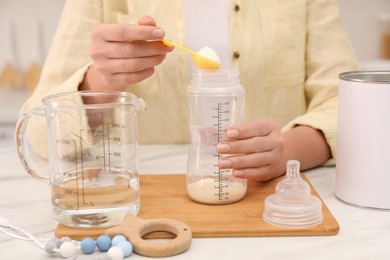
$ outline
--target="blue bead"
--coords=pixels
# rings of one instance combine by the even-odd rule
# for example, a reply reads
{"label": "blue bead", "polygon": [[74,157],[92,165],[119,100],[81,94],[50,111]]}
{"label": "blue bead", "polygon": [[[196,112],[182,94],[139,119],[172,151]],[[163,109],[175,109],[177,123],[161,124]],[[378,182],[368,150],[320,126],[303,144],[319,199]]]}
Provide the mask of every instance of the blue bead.
{"label": "blue bead", "polygon": [[125,237],[122,235],[117,235],[113,237],[112,242],[111,241],[112,246],[117,246],[120,242],[125,241],[127,241],[126,237]]}
{"label": "blue bead", "polygon": [[97,238],[96,243],[97,246],[100,251],[105,252],[111,247],[111,238],[107,235],[102,235]]}
{"label": "blue bead", "polygon": [[96,247],[95,241],[91,238],[84,238],[81,242],[80,247],[81,245],[81,249],[84,254],[92,254],[94,251]]}
{"label": "blue bead", "polygon": [[132,254],[133,250],[133,248],[132,244],[128,241],[121,241],[117,246],[121,248],[122,248],[122,249],[124,253],[124,257],[128,257]]}

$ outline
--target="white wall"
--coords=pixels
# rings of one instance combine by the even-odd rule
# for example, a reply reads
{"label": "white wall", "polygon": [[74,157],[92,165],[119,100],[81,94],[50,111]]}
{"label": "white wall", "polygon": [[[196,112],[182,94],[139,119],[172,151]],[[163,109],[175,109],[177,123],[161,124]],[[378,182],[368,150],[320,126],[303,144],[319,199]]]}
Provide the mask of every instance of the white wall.
{"label": "white wall", "polygon": [[[65,0],[0,0],[0,23],[11,23],[15,46],[14,51],[16,62],[20,68],[18,69],[24,69],[30,65],[32,55],[36,55],[37,49],[38,48],[38,54],[41,58],[43,60],[46,55],[51,43],[52,38],[55,32],[56,28]],[[2,46],[0,46],[0,51],[4,51]],[[0,35],[0,37],[8,37],[10,36]],[[36,27],[38,23],[39,28]]]}
{"label": "white wall", "polygon": [[[21,71],[25,71],[31,64],[33,59],[37,57],[42,62],[47,53],[51,43],[62,9],[65,0],[0,0],[0,60],[4,63],[4,58],[12,57],[14,65]],[[31,93],[24,89],[10,89],[0,88],[0,147],[10,146],[14,146],[14,128],[18,115],[19,108]],[[5,43],[9,41],[10,35],[14,44],[12,56],[6,49]],[[12,35],[6,32],[9,28],[10,27]],[[0,64],[1,69],[4,64]],[[39,23],[39,28],[36,27]]]}
{"label": "white wall", "polygon": [[382,14],[390,14],[390,0],[339,0],[342,18],[343,23],[348,33],[355,50],[356,55],[361,62],[365,62],[378,59],[380,58],[380,44],[381,28],[379,22],[379,16]]}

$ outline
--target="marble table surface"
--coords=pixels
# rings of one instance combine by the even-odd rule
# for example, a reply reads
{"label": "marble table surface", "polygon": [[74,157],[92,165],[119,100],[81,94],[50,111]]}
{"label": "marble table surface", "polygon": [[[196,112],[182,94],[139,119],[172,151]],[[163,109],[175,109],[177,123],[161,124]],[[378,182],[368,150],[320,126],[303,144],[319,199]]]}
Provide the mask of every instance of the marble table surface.
{"label": "marble table surface", "polygon": [[[304,172],[340,225],[340,230],[338,234],[333,236],[274,237],[201,238],[193,239],[190,249],[183,254],[167,258],[170,259],[216,259],[231,260],[258,259],[308,259],[312,260],[319,259],[390,259],[390,211],[368,210],[344,204],[336,198],[334,192],[335,168],[324,167]],[[49,186],[33,179],[25,173],[14,148],[0,148],[0,163],[2,167],[0,171],[0,216],[8,219],[14,225],[22,228],[33,234],[40,239],[46,240],[53,236],[53,231],[57,224],[51,215]],[[188,147],[184,145],[149,145],[138,148],[139,170],[141,174],[173,173],[185,173],[186,169]],[[12,239],[0,232],[0,259],[8,260],[17,259],[63,259],[59,256],[50,256],[32,242]],[[96,255],[79,255],[77,259],[95,259]],[[148,258],[134,254],[129,259],[146,259]]]}

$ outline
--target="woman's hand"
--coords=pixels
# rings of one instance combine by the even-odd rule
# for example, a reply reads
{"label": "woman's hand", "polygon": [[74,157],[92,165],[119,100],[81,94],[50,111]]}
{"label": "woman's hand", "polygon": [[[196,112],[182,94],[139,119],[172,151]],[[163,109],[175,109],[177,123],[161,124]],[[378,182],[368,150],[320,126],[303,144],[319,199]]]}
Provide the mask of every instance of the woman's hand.
{"label": "woman's hand", "polygon": [[217,152],[221,154],[235,154],[221,158],[219,162],[220,169],[224,169],[228,168],[233,169],[234,176],[241,178],[249,178],[261,181],[265,181],[279,176],[285,173],[285,160],[282,159],[285,145],[285,140],[276,123],[270,120],[262,120],[240,125],[233,126],[228,129],[226,133],[228,140],[219,143],[217,147]]}
{"label": "woman's hand", "polygon": [[102,24],[95,27],[92,33],[92,41],[90,49],[90,55],[93,61],[93,65],[89,69],[78,90],[115,90],[122,91],[130,84],[139,82],[151,76],[154,72],[154,67],[160,64],[166,58],[166,54],[174,49],[165,45],[159,40],[165,36],[164,30],[156,26],[155,22],[152,17],[144,16],[139,19],[138,24]]}
{"label": "woman's hand", "polygon": [[229,140],[217,144],[217,152],[221,154],[234,154],[220,159],[219,163],[220,169],[233,169],[233,173],[236,177],[245,178],[251,178],[260,181],[265,181],[279,176],[285,174],[287,161],[292,159],[300,161],[301,170],[307,170],[319,166],[323,164],[332,157],[331,151],[324,135],[321,131],[309,126],[299,125],[282,134],[278,128],[277,124],[270,120],[262,120],[245,124],[233,126],[228,129],[226,134]]}

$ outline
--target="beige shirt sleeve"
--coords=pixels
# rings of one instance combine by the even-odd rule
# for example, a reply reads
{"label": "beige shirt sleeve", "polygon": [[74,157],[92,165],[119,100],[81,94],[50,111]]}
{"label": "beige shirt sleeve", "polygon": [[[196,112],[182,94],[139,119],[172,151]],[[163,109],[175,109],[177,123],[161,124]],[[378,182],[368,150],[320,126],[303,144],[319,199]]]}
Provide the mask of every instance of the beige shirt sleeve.
{"label": "beige shirt sleeve", "polygon": [[282,130],[286,131],[297,125],[307,125],[322,131],[331,149],[333,159],[328,161],[325,165],[334,165],[336,156],[337,128],[338,76],[341,72],[358,69],[355,57],[345,31],[342,29],[337,1],[312,0],[314,1],[308,1],[307,12],[307,27],[306,68],[306,80],[304,85],[305,95],[308,103],[307,112],[299,116],[288,123]]}
{"label": "beige shirt sleeve", "polygon": [[22,106],[22,111],[32,107],[41,106],[41,97],[49,95],[69,91],[73,91],[77,90],[78,86],[83,79],[86,71],[91,61],[88,52],[90,45],[90,33],[93,27],[103,22],[102,18],[101,1],[93,1],[81,0],[79,1],[66,1],[60,21],[45,63],[39,83],[29,100]]}
{"label": "beige shirt sleeve", "polygon": [[232,8],[231,17],[231,47],[233,62],[239,66],[240,72],[240,80],[246,91],[246,107],[245,116],[247,121],[257,120],[267,118],[275,121],[283,131],[287,131],[297,125],[305,125],[310,126],[323,132],[332,152],[332,159],[326,162],[326,165],[334,165],[336,156],[338,75],[343,72],[357,69],[357,63],[347,36],[341,24],[338,4],[337,0],[282,0],[276,1],[268,0],[256,1],[234,0],[234,4],[241,8]]}
{"label": "beige shirt sleeve", "polygon": [[[31,96],[21,108],[21,114],[30,108],[43,108],[42,98],[54,94],[72,91],[77,91],[79,85],[82,81],[87,70],[91,63],[91,60],[88,55],[88,51],[90,44],[90,32],[93,27],[102,22],[101,1],[92,1],[83,0],[79,1],[66,1],[64,7],[62,15],[47,58],[38,85]],[[44,157],[47,157],[47,138],[45,117],[32,116],[28,124],[27,133],[28,141],[37,153]],[[79,125],[83,121],[79,118],[70,118],[70,123],[77,121]]]}

